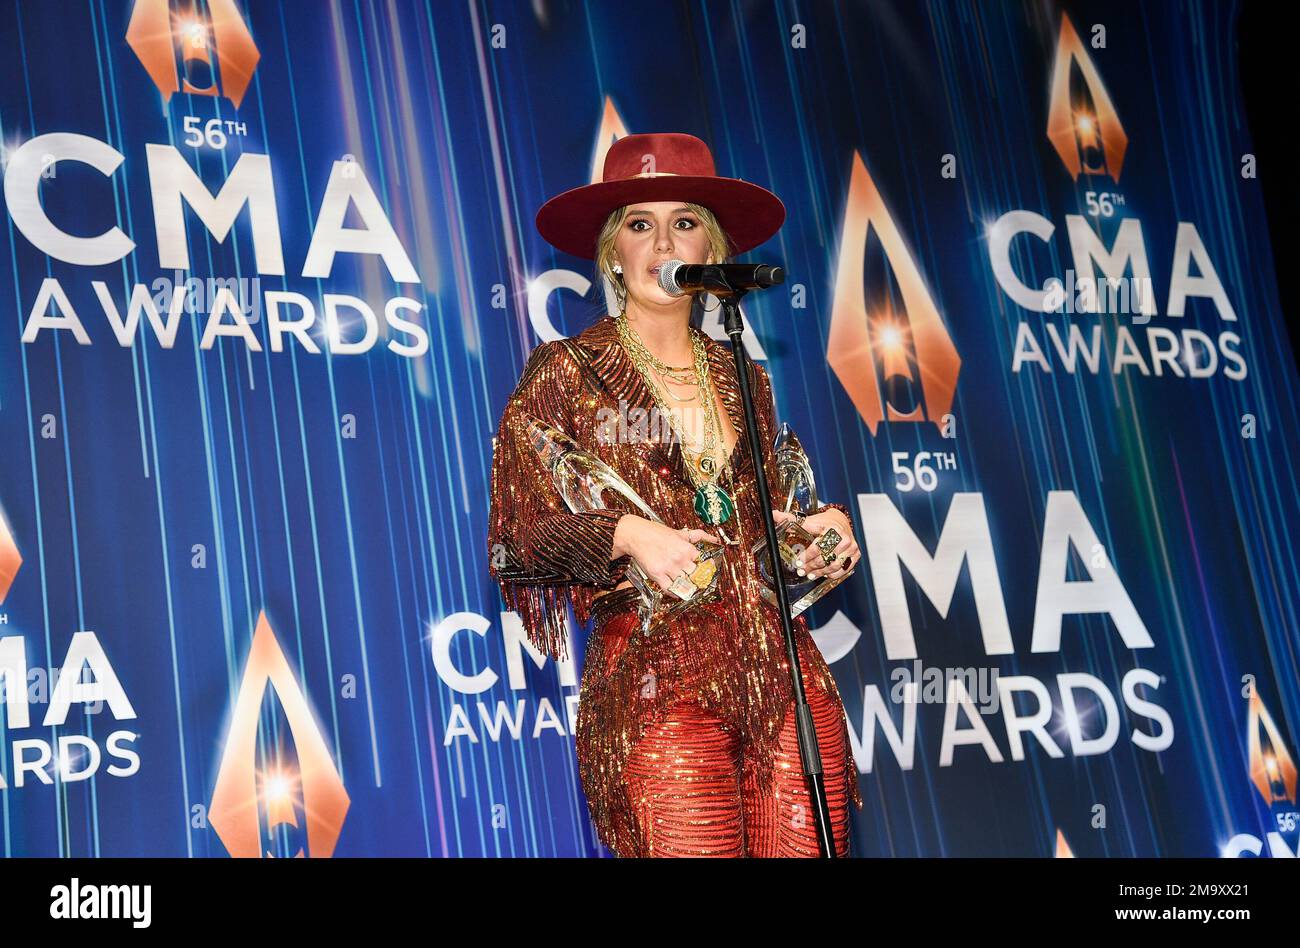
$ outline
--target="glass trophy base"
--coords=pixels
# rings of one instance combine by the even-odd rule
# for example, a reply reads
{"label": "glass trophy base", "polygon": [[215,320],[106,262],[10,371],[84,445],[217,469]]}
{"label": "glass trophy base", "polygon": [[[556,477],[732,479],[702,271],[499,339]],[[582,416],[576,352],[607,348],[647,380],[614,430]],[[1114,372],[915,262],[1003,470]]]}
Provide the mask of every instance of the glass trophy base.
{"label": "glass trophy base", "polygon": [[[782,578],[785,583],[792,618],[796,617],[831,591],[853,574],[857,564],[839,578],[818,577],[813,579],[799,575],[795,562],[803,551],[815,545],[817,537],[795,520],[789,520],[777,525],[778,551],[780,555]],[[763,581],[760,592],[764,600],[779,608],[769,564],[766,539],[762,539],[751,548],[757,572]]]}

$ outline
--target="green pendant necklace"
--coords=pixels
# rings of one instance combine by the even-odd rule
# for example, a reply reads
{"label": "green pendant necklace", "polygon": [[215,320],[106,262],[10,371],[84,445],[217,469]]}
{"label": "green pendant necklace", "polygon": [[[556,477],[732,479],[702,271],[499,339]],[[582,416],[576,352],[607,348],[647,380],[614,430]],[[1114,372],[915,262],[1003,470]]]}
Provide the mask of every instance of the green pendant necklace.
{"label": "green pendant necklace", "polygon": [[696,463],[699,472],[706,480],[702,483],[693,476],[697,486],[694,501],[694,508],[697,514],[707,525],[716,526],[726,522],[732,517],[735,507],[733,498],[717,483],[722,473],[711,451],[720,433],[720,421],[718,417],[714,393],[708,377],[707,358],[706,354],[701,360],[703,364],[700,370],[702,400],[705,404],[705,440],[704,449]]}
{"label": "green pendant necklace", "polygon": [[729,494],[715,483],[707,483],[697,488],[695,495],[694,506],[697,515],[706,523],[712,525],[719,525],[729,520],[734,512],[734,503]]}

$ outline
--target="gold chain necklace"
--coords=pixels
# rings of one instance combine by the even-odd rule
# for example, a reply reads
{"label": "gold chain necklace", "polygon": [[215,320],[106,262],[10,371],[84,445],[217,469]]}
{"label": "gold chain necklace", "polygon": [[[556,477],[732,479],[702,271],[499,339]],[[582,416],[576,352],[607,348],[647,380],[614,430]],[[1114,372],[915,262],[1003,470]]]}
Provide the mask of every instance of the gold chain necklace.
{"label": "gold chain necklace", "polygon": [[[719,525],[729,520],[734,511],[734,502],[728,493],[716,483],[722,471],[713,452],[720,426],[714,392],[710,383],[708,356],[701,333],[690,329],[699,394],[704,408],[704,441],[699,451],[686,466],[692,481],[696,484],[695,509],[699,517],[710,525]],[[662,389],[648,369],[658,360],[648,350],[622,312],[615,320],[624,349],[656,397],[663,401],[671,423],[673,419],[673,412]],[[690,455],[685,446],[686,440],[682,432],[685,427],[684,418],[678,427],[678,436],[682,441],[684,453]]]}
{"label": "gold chain necklace", "polygon": [[[691,365],[691,378],[682,378],[676,375],[667,375],[659,373],[661,381],[665,387],[665,391],[668,397],[679,403],[687,403],[695,401],[699,394],[698,381],[695,377],[695,367]],[[695,385],[697,390],[686,396],[680,396],[666,387],[670,383],[678,385]]]}
{"label": "gold chain necklace", "polygon": [[[624,316],[618,320],[619,335],[626,351],[660,402],[667,403],[671,397],[657,382],[647,367],[656,360]],[[678,420],[674,426],[683,445],[691,444],[694,449],[691,453],[708,454],[708,464],[712,464],[712,451],[715,439],[712,415],[704,404],[704,438],[702,442],[687,437],[688,428],[684,416],[680,416],[665,404],[665,409],[671,421]],[[707,355],[701,339],[692,333],[692,346],[695,359],[694,371],[700,392],[707,392]],[[713,472],[705,465],[700,465],[701,472],[707,475]]]}
{"label": "gold chain necklace", "polygon": [[[662,374],[675,373],[692,373],[698,366],[693,362],[684,366],[669,366],[646,348],[629,323],[624,323],[625,328],[630,331],[634,346],[638,349],[645,362],[647,362]],[[621,314],[620,319],[626,320],[626,316]]]}

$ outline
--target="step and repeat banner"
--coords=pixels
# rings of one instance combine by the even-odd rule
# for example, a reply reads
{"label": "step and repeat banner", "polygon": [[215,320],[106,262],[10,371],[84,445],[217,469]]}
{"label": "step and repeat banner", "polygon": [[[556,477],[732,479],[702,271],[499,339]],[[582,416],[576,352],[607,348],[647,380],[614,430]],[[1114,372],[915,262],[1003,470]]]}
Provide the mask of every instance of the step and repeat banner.
{"label": "step and repeat banner", "polygon": [[745,259],[785,265],[789,282],[745,301],[750,353],[770,370],[779,410],[812,454],[823,498],[850,504],[867,561],[810,619],[844,696],[866,806],[853,817],[853,852],[869,856],[1293,856],[1297,850],[1296,750],[1300,717],[1296,366],[1283,322],[1259,175],[1244,119],[1235,46],[1238,7],[1215,3],[764,3],[691,5],[391,0],[25,0],[0,7],[4,205],[0,239],[0,838],[5,856],[601,856],[578,781],[572,740],[581,667],[534,653],[487,572],[486,515],[493,432],[528,354],[539,342],[576,334],[605,312],[591,263],[557,254],[534,231],[534,212],[552,194],[599,178],[605,150],[625,133],[683,130],[709,142],[722,173],[771,186],[790,211],[783,231]]}

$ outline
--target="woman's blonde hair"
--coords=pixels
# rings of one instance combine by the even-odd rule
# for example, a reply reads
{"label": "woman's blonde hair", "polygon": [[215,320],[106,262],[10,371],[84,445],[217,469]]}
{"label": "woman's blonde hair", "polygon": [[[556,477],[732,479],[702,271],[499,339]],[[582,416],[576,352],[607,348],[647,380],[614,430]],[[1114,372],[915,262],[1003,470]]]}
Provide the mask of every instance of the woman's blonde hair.
{"label": "woman's blonde hair", "polygon": [[[621,302],[626,304],[626,288],[621,274],[613,271],[614,243],[632,205],[624,205],[609,214],[597,239],[597,249],[595,259],[598,274],[609,280]],[[732,254],[732,246],[726,233],[711,210],[691,202],[683,202],[698,218],[708,237],[710,263],[724,263]],[[597,280],[597,293],[603,293]]]}

